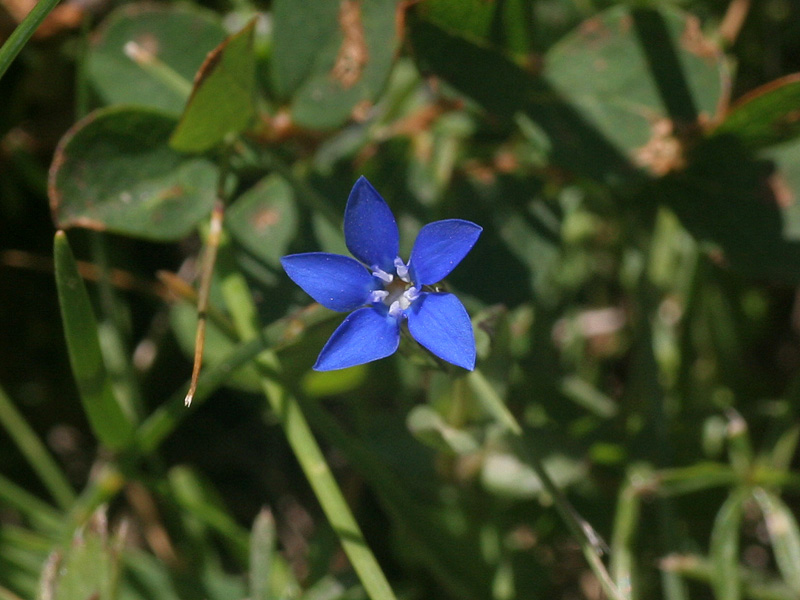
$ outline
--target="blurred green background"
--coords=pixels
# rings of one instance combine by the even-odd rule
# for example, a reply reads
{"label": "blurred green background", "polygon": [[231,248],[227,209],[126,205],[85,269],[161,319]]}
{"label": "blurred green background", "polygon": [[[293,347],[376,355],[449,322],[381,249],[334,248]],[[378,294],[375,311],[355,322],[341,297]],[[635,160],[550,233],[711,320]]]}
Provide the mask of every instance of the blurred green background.
{"label": "blurred green background", "polygon": [[[0,528],[0,599],[471,599],[557,598],[794,599],[800,597],[799,497],[800,309],[800,4],[792,0],[613,1],[585,0],[311,0],[168,2],[68,1],[32,0],[0,0]],[[277,260],[286,253],[322,250],[346,254],[340,225],[349,189],[364,174],[387,200],[398,220],[404,258],[422,224],[442,218],[468,218],[485,228],[479,243],[443,285],[460,297],[472,316],[478,351],[476,372],[445,371],[411,342],[392,358],[339,372],[315,373],[309,368],[341,316],[317,306],[284,275]],[[184,409],[196,332],[196,296],[215,198],[226,203],[223,238],[213,275],[204,368],[194,405]]]}

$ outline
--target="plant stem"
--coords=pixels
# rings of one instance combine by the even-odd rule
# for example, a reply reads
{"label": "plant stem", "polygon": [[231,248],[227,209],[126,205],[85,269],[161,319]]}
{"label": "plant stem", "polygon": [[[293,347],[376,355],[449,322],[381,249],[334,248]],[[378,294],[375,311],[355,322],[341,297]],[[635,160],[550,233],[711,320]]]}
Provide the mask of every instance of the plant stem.
{"label": "plant stem", "polygon": [[468,377],[468,381],[474,393],[483,404],[487,411],[506,427],[512,447],[534,471],[540,479],[545,490],[551,497],[555,506],[568,528],[579,544],[588,563],[598,580],[606,595],[613,600],[626,600],[625,596],[614,583],[601,559],[604,548],[604,544],[589,523],[580,516],[550,477],[539,457],[524,440],[522,427],[511,413],[480,371],[476,369]]}

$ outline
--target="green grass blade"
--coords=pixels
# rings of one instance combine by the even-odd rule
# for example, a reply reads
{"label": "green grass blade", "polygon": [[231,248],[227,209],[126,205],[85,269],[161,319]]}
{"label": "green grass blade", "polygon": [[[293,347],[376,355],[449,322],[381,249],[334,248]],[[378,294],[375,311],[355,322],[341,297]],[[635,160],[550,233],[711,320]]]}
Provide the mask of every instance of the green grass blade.
{"label": "green grass blade", "polygon": [[610,573],[621,593],[631,600],[637,598],[635,580],[636,558],[635,542],[640,523],[641,503],[641,497],[633,482],[637,474],[631,471],[626,479],[626,483],[621,490],[618,498],[611,541],[611,552]]}
{"label": "green grass blade", "polygon": [[16,510],[29,519],[33,526],[40,532],[52,534],[57,534],[61,529],[63,517],[56,509],[0,474],[0,506],[4,505]]}
{"label": "green grass blade", "polygon": [[34,6],[31,11],[15,29],[0,49],[0,80],[10,65],[47,16],[56,6],[59,0],[39,0]]}
{"label": "green grass blade", "polygon": [[254,522],[250,540],[250,569],[249,574],[250,596],[251,600],[273,600],[274,598],[271,593],[270,583],[273,566],[276,536],[275,522],[270,511],[264,509],[259,513]]}
{"label": "green grass blade", "polygon": [[779,497],[763,488],[758,488],[754,493],[755,497],[761,508],[767,527],[778,567],[787,585],[800,597],[800,528],[796,519],[789,508]]}
{"label": "green grass blade", "polygon": [[[797,595],[781,581],[772,577],[766,577],[761,569],[748,568],[740,564],[737,575],[742,582],[744,596],[753,600],[797,600]],[[673,554],[661,560],[660,569],[690,579],[707,583],[711,583],[714,570],[711,561],[701,556],[690,554]]]}
{"label": "green grass blade", "polygon": [[717,600],[740,600],[742,591],[739,573],[739,530],[742,516],[743,504],[749,493],[747,490],[739,489],[731,493],[722,506],[716,516],[711,536],[710,549],[710,555],[712,567],[712,575],[711,579]]}
{"label": "green grass blade", "polygon": [[248,531],[242,527],[228,514],[216,492],[207,481],[202,480],[197,474],[187,467],[183,466],[176,466],[169,471],[169,480],[175,501],[182,510],[218,533],[228,542],[231,554],[245,562],[248,549]]}
{"label": "green grass blade", "polygon": [[0,386],[0,423],[6,430],[9,436],[13,440],[56,502],[63,509],[67,509],[74,500],[75,494],[65,475],[40,439],[29,425]]}
{"label": "green grass blade", "polygon": [[86,287],[78,272],[76,262],[64,233],[59,231],[55,236],[54,249],[55,272],[59,301],[71,366],[83,404],[84,410],[94,433],[102,443],[112,449],[120,449],[130,441],[134,432],[133,424],[114,395],[112,383],[104,365],[98,335],[98,328]]}

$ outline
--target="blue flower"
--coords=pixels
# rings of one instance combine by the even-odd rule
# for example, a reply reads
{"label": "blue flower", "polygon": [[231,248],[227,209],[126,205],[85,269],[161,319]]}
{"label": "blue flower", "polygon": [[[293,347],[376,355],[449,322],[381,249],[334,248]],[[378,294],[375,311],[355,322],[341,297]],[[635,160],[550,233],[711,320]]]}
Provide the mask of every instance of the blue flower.
{"label": "blue flower", "polygon": [[399,232],[390,208],[365,177],[360,177],[351,191],[345,211],[344,231],[347,248],[359,260],[322,251],[284,256],[280,261],[288,276],[318,302],[329,309],[342,312],[351,311],[324,346],[314,366],[319,371],[341,369],[377,360],[393,354],[399,346],[401,325],[407,319],[409,333],[419,343],[441,359],[469,370],[475,369],[476,350],[470,319],[463,305],[454,294],[434,291],[429,287],[445,278],[469,252],[483,229],[470,221],[454,219],[433,222],[421,228],[407,264],[399,256]]}

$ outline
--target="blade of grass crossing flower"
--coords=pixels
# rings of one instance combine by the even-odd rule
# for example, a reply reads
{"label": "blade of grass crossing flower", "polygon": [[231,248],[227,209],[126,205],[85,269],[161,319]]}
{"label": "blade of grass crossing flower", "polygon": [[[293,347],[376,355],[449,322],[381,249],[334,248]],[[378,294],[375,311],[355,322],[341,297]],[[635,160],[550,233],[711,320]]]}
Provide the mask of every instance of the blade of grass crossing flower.
{"label": "blade of grass crossing flower", "polygon": [[712,565],[712,586],[718,600],[739,600],[742,595],[738,558],[739,550],[739,532],[742,515],[743,504],[750,492],[744,489],[736,489],[728,497],[717,514],[711,534],[710,549],[710,557]]}
{"label": "blade of grass crossing flower", "polygon": [[795,593],[800,597],[800,530],[796,519],[787,505],[776,495],[762,488],[757,488],[753,493],[764,516],[778,568],[784,580]]}
{"label": "blade of grass crossing flower", "polygon": [[204,350],[207,319],[207,312],[211,282],[221,236],[224,213],[224,204],[218,199],[215,204],[211,216],[209,231],[202,268],[200,287],[198,293],[198,320],[195,341],[195,350],[193,368],[190,386],[184,400],[185,407],[189,407],[195,394],[202,364],[203,350]]}
{"label": "blade of grass crossing flower", "polygon": [[134,431],[134,424],[114,394],[112,383],[105,366],[98,336],[98,328],[90,300],[65,234],[61,231],[56,233],[54,245],[55,274],[60,308],[71,366],[87,417],[94,433],[103,444],[114,450],[122,449],[130,440]]}
{"label": "blade of grass crossing flower", "polygon": [[58,4],[58,0],[41,0],[35,3],[31,11],[15,29],[0,49],[0,80],[12,62],[47,16]]}
{"label": "blade of grass crossing flower", "polygon": [[[262,388],[273,412],[279,418],[288,441],[333,529],[339,538],[345,552],[371,600],[396,600],[395,596],[374,555],[367,544],[359,527],[316,441],[296,399],[287,390],[274,380],[264,376],[262,380]],[[245,279],[232,270],[224,279],[222,284],[223,294],[237,329],[244,340],[259,335],[256,321],[256,314]],[[256,362],[269,373],[280,372],[280,364],[274,351],[266,350],[256,358]]]}
{"label": "blade of grass crossing flower", "polygon": [[466,375],[471,388],[477,397],[482,403],[485,410],[494,417],[497,421],[505,426],[509,431],[518,436],[522,434],[522,429],[517,421],[480,371],[476,369]]}
{"label": "blade of grass crossing flower", "polygon": [[40,439],[29,425],[2,388],[0,386],[0,422],[29,463],[58,505],[63,509],[68,508],[74,500],[75,494],[65,475]]}
{"label": "blade of grass crossing flower", "polygon": [[270,583],[275,552],[276,532],[274,519],[270,511],[266,509],[262,509],[255,519],[250,538],[250,555],[249,576],[250,600],[273,600],[274,596],[271,593]]}
{"label": "blade of grass crossing flower", "polygon": [[612,579],[600,557],[605,549],[605,544],[588,522],[579,515],[550,477],[538,455],[530,448],[523,438],[521,426],[502,400],[479,370],[476,369],[467,375],[472,390],[489,413],[493,415],[499,423],[505,425],[510,435],[509,440],[517,455],[534,470],[541,481],[544,488],[551,497],[560,515],[580,546],[589,565],[607,596],[613,600],[626,600],[625,595],[621,593]]}

